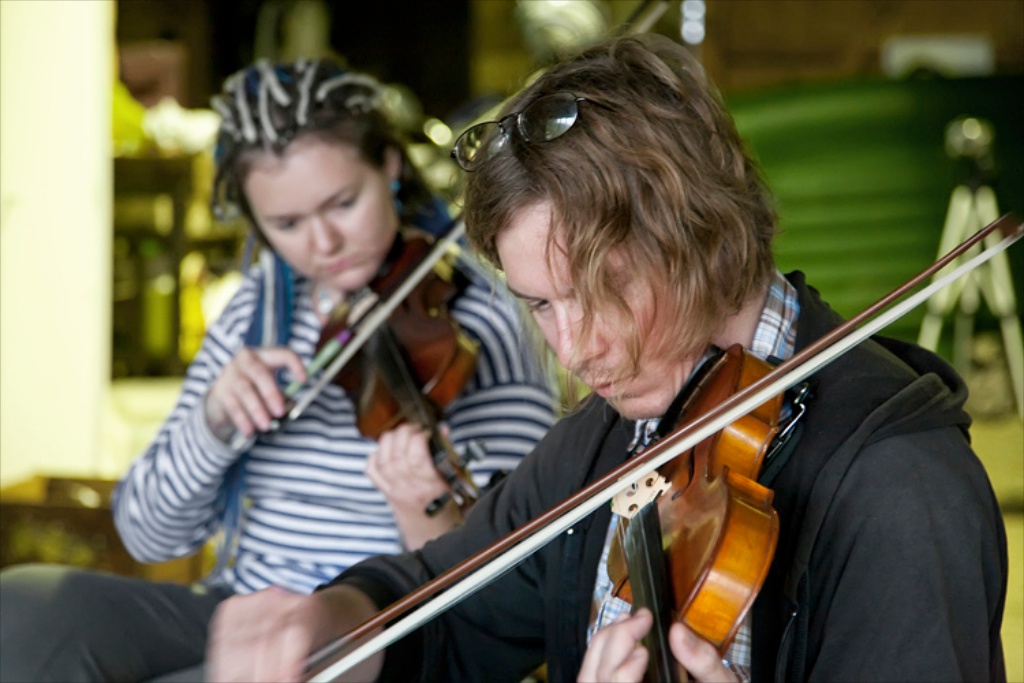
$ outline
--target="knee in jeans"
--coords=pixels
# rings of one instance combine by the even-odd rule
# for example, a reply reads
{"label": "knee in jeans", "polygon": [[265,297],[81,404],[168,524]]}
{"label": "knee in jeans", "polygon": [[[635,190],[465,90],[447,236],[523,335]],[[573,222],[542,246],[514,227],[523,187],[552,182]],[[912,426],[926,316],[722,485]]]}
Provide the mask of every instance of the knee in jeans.
{"label": "knee in jeans", "polygon": [[6,631],[16,623],[27,624],[32,622],[46,624],[57,618],[65,620],[79,618],[95,618],[98,605],[93,598],[93,592],[83,587],[76,587],[77,577],[89,574],[86,570],[56,565],[36,564],[23,564],[9,567],[0,572],[0,618]]}

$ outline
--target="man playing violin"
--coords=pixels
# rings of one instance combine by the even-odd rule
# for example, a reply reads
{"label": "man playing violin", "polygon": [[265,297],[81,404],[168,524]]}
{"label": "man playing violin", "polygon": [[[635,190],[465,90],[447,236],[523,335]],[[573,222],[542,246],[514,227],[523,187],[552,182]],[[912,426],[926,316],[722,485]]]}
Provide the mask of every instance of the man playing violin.
{"label": "man playing violin", "polygon": [[[456,142],[454,155],[468,173],[464,214],[471,243],[506,275],[508,289],[525,303],[558,360],[594,391],[577,410],[560,421],[520,466],[475,506],[462,526],[412,553],[360,562],[308,597],[265,592],[226,601],[215,616],[206,670],[213,680],[305,680],[311,654],[401,597],[538,516],[670,432],[689,379],[711,349],[741,345],[747,353],[774,363],[791,356],[842,322],[798,271],[785,276],[776,269],[770,248],[777,228],[772,202],[730,119],[698,64],[683,47],[663,38],[644,36],[612,39],[551,67],[506,103],[498,120],[471,128]],[[1000,630],[1006,583],[1006,535],[988,478],[968,444],[965,384],[942,359],[912,344],[875,336],[812,374],[803,392],[788,391],[781,413],[786,442],[772,445],[759,481],[772,489],[781,530],[768,575],[733,639],[722,651],[679,622],[668,633],[668,647],[679,667],[699,681],[910,680],[1005,680]],[[569,528],[509,571],[349,672],[353,680],[517,681],[543,661],[552,681],[640,681],[646,669],[648,652],[638,644],[653,622],[645,609],[633,614],[612,591],[608,556],[616,521],[606,505]]]}
{"label": "man playing violin", "polygon": [[[115,522],[126,547],[141,562],[158,562],[195,553],[219,532],[224,534],[217,566],[198,587],[155,583],[53,566],[20,566],[2,573],[0,680],[142,681],[202,663],[209,620],[218,601],[272,586],[296,594],[307,593],[361,559],[415,548],[461,522],[465,504],[448,496],[451,482],[442,477],[424,425],[409,420],[371,439],[359,427],[360,398],[329,382],[296,418],[283,420],[291,405],[284,390],[291,380],[304,381],[327,322],[384,276],[388,277],[410,227],[433,232],[448,225],[447,210],[433,195],[405,152],[402,137],[385,113],[383,86],[369,76],[325,61],[307,60],[279,66],[260,61],[229,78],[213,104],[222,117],[215,156],[214,210],[221,214],[240,209],[264,248],[220,318],[212,324],[186,376],[178,403],[150,445],[125,474],[112,500]],[[437,406],[438,430],[457,455],[479,441],[485,454],[457,472],[483,489],[495,474],[513,469],[555,421],[553,386],[521,340],[522,323],[516,306],[483,268],[466,254],[452,260],[454,294],[446,303],[448,316],[476,351],[469,375],[447,405]]]}

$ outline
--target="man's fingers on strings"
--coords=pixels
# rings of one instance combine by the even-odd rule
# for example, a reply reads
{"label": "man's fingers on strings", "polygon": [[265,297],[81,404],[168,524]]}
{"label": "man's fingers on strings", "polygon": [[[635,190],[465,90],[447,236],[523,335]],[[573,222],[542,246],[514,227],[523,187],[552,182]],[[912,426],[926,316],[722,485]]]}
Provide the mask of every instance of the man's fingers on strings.
{"label": "man's fingers on strings", "polygon": [[670,627],[668,640],[671,649],[676,658],[693,677],[696,681],[707,682],[723,682],[736,683],[738,679],[735,674],[724,666],[718,650],[709,642],[701,638],[681,622],[676,622]]}

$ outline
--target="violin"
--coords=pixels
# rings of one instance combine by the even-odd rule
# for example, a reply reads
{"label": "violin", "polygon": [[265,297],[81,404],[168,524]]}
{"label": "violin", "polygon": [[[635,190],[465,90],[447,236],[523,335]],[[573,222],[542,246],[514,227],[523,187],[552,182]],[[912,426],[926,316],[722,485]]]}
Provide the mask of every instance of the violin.
{"label": "violin", "polygon": [[[467,336],[448,314],[448,305],[467,283],[448,261],[440,260],[399,302],[388,318],[372,332],[364,348],[359,349],[331,380],[347,392],[355,404],[358,428],[363,435],[373,439],[404,422],[414,422],[428,429],[435,466],[449,486],[449,492],[429,505],[425,511],[431,516],[440,511],[450,497],[464,513],[479,497],[480,491],[467,470],[469,463],[484,456],[483,447],[474,441],[461,456],[438,426],[444,408],[456,398],[475,372],[479,344]],[[392,296],[428,254],[431,246],[425,235],[411,232],[398,235],[381,273],[368,284],[367,291],[352,304],[334,312],[323,329],[317,348],[318,352],[333,341],[345,337],[350,328],[353,311],[380,299]]]}
{"label": "violin", "polygon": [[[673,619],[681,620],[724,654],[739,629],[767,575],[778,539],[779,519],[771,504],[774,493],[755,481],[778,430],[783,396],[781,392],[617,495],[613,500],[613,511],[622,516],[609,552],[608,569],[615,597],[651,610],[655,622],[644,642],[650,653],[647,678],[658,681],[678,681],[677,668],[666,646],[668,627]],[[687,384],[684,403],[674,429],[684,427],[729,396],[767,375],[772,367],[734,346],[702,364]]]}
{"label": "violin", "polygon": [[[912,278],[761,377],[663,437],[653,445],[552,508],[393,603],[346,634],[325,645],[307,659],[305,680],[312,682],[331,681],[493,581],[627,489],[777,397],[920,304],[951,283],[1008,248],[1024,236],[1024,222],[1007,213],[973,235]],[[692,480],[704,479],[708,488],[724,477],[728,483],[730,469],[723,452],[716,461],[723,465],[717,477],[712,476],[715,457],[704,455],[702,468],[695,453],[682,461]],[[762,554],[751,553],[755,561],[771,562],[767,552],[772,527],[762,527]],[[752,502],[744,492],[744,477],[732,473],[739,508]],[[969,256],[964,255],[995,232],[1002,232],[1002,239]],[[735,622],[742,617],[743,606],[730,617],[734,623],[725,627],[721,644],[733,636]],[[899,301],[930,277],[937,276],[928,286]],[[762,487],[756,484],[750,491],[756,508]],[[699,575],[706,577],[713,574],[702,566]]]}

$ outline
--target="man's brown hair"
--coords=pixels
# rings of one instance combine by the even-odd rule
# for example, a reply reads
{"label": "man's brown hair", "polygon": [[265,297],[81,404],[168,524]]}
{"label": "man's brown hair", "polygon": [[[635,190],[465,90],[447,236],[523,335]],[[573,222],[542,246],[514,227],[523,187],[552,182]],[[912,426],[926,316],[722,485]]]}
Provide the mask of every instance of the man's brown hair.
{"label": "man's brown hair", "polygon": [[[546,71],[502,107],[502,118],[545,95],[566,91],[581,97],[579,119],[568,132],[552,141],[529,143],[513,131],[505,149],[467,175],[464,214],[468,237],[477,250],[501,268],[495,240],[523,208],[547,202],[553,211],[548,250],[565,247],[570,279],[584,312],[582,336],[589,334],[594,310],[616,311],[623,322],[623,336],[636,370],[642,353],[698,354],[713,338],[722,322],[765,285],[774,269],[771,246],[777,225],[771,199],[715,88],[707,80],[703,69],[686,48],[663,37],[648,35],[614,39],[590,48]],[[644,331],[619,292],[615,280],[624,274],[606,267],[612,254],[652,290],[661,317],[672,322],[661,338],[641,341]]]}

